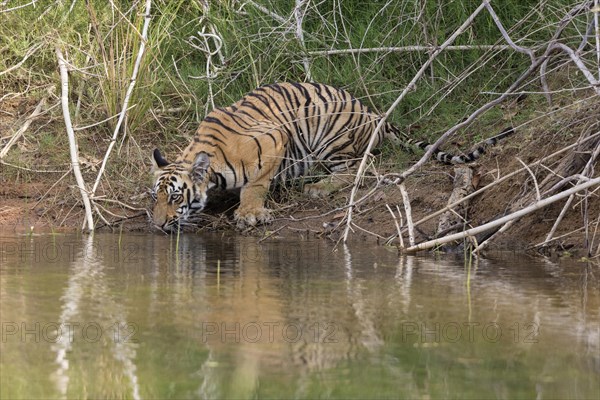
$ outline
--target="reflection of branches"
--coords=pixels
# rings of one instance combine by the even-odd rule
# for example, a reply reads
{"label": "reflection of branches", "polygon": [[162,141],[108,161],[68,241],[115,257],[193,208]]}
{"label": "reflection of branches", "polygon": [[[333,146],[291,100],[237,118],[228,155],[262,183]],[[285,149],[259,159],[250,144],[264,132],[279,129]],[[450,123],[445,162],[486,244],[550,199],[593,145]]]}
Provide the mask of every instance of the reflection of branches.
{"label": "reflection of branches", "polygon": [[[64,330],[66,326],[69,331],[69,335],[61,334],[52,348],[56,353],[55,361],[58,365],[57,369],[53,376],[59,393],[65,398],[69,392],[70,373],[76,372],[77,368],[70,368],[73,361],[69,359],[73,351],[73,331],[87,310],[84,306],[88,304],[99,305],[96,324],[103,323],[113,324],[115,331],[114,335],[101,335],[107,340],[112,340],[113,348],[112,357],[123,365],[123,373],[129,379],[131,386],[131,398],[140,399],[139,385],[134,360],[136,356],[135,345],[122,336],[120,330],[126,326],[130,326],[126,322],[122,306],[116,301],[107,285],[107,280],[103,272],[109,260],[101,258],[96,252],[98,247],[92,234],[84,238],[81,256],[74,260],[67,285],[61,298],[62,304],[62,310],[59,319],[59,326]],[[99,347],[103,352],[104,346]],[[90,297],[94,302],[88,301]],[[96,373],[90,370],[90,374]]]}

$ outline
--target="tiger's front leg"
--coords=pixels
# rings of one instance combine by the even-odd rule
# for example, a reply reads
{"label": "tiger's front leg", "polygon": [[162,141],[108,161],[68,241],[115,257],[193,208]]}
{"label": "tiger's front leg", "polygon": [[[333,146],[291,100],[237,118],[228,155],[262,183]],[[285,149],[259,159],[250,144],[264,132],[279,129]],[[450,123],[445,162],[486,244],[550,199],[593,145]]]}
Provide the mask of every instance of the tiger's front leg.
{"label": "tiger's front leg", "polygon": [[267,180],[266,184],[264,183],[252,183],[242,188],[240,196],[240,206],[234,213],[234,218],[239,229],[254,226],[258,224],[263,224],[271,222],[273,218],[272,218],[270,210],[264,207],[264,204],[271,180]]}
{"label": "tiger's front leg", "polygon": [[[271,181],[275,177],[285,153],[285,147],[287,143],[287,138],[283,132],[271,127],[267,129],[263,126],[261,135],[257,135],[262,150],[260,163],[256,163],[256,159],[248,160],[246,167],[254,164],[254,168],[248,167],[244,169],[247,171],[252,171],[248,176],[248,182],[241,188],[240,199],[240,205],[234,213],[234,218],[237,224],[238,229],[242,229],[260,224],[270,223],[273,219],[270,210],[265,207],[265,203],[267,194],[271,185]],[[276,138],[274,146],[272,138]]]}

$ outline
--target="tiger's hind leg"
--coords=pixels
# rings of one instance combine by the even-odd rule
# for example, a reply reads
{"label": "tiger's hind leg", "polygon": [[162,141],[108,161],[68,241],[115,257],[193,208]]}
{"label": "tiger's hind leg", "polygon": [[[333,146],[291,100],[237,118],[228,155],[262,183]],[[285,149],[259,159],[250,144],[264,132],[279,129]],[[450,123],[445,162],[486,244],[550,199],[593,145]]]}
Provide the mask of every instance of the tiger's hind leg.
{"label": "tiger's hind leg", "polygon": [[337,171],[317,182],[304,185],[303,192],[314,198],[325,197],[346,187],[353,185],[357,171],[356,166],[351,168]]}

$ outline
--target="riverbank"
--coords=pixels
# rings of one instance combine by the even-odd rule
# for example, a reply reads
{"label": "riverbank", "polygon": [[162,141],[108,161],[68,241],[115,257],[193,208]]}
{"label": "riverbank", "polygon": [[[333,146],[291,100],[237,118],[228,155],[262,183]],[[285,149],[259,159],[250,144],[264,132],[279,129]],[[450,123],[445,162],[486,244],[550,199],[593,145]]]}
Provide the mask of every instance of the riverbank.
{"label": "riverbank", "polygon": [[[458,231],[481,225],[535,202],[538,193],[547,198],[549,194],[569,188],[573,182],[564,182],[565,170],[573,173],[582,169],[589,160],[590,152],[598,147],[598,119],[589,116],[600,115],[600,107],[592,101],[582,99],[555,112],[519,125],[515,135],[493,147],[477,162],[468,166],[472,170],[471,191],[487,187],[460,210],[464,218],[464,225],[456,227]],[[65,232],[81,230],[83,218],[82,202],[69,170],[51,172],[5,164],[1,166],[3,171],[0,188],[0,230],[17,233],[38,232]],[[576,195],[557,224],[566,201],[560,201],[517,220],[504,232],[493,237],[488,248],[529,250],[548,255],[558,254],[584,256],[597,251],[600,236],[597,232],[600,204],[596,189]],[[283,237],[318,237],[339,242],[346,225],[346,213],[350,186],[323,199],[312,198],[295,189],[281,190],[271,196],[267,204],[274,212],[274,223],[241,232],[261,240]],[[146,165],[138,166],[138,176],[129,175],[125,183],[114,173],[106,179],[106,199],[97,201],[99,210],[96,226],[99,230],[156,232],[149,221],[151,202],[148,190],[151,185],[149,159]],[[350,239],[382,244],[399,245],[396,222],[390,210],[406,215],[400,191],[396,185],[379,186],[374,192],[375,178],[367,176],[357,198],[372,193],[354,209]],[[444,208],[453,190],[455,168],[430,161],[406,181],[413,221],[417,222]],[[235,232],[232,215],[239,199],[235,193],[216,192],[213,196],[195,231]],[[379,174],[399,172],[411,165],[418,157],[387,148],[378,159],[375,168]],[[438,232],[439,216],[417,224],[414,237],[417,243],[451,232]],[[47,156],[38,151],[27,151],[26,144],[18,150],[31,166]],[[448,150],[455,151],[477,141],[472,133]],[[84,174],[94,175],[94,165],[91,161],[88,167],[84,162]],[[499,123],[484,129],[492,132],[501,130]],[[152,147],[149,143],[139,150],[149,155]],[[492,231],[475,238],[478,243],[485,239]],[[547,237],[556,223],[556,228],[550,241]]]}

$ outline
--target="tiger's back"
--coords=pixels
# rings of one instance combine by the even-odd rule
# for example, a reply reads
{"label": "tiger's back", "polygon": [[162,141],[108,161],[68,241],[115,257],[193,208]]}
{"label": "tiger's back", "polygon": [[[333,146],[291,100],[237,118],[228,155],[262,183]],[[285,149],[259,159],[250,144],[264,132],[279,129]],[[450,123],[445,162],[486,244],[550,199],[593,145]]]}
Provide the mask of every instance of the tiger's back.
{"label": "tiger's back", "polygon": [[[227,171],[223,178],[219,177],[218,186],[228,189],[243,187],[249,180],[249,172],[256,168],[271,170],[274,176],[285,180],[305,175],[316,161],[332,172],[345,168],[363,156],[371,135],[381,117],[370,112],[366,106],[346,91],[322,84],[310,83],[279,83],[258,88],[231,106],[212,111],[203,121],[194,140],[182,154],[182,160],[192,160],[198,152],[214,153],[220,161],[225,162],[218,169]],[[385,128],[377,137],[376,146],[388,132]]]}

